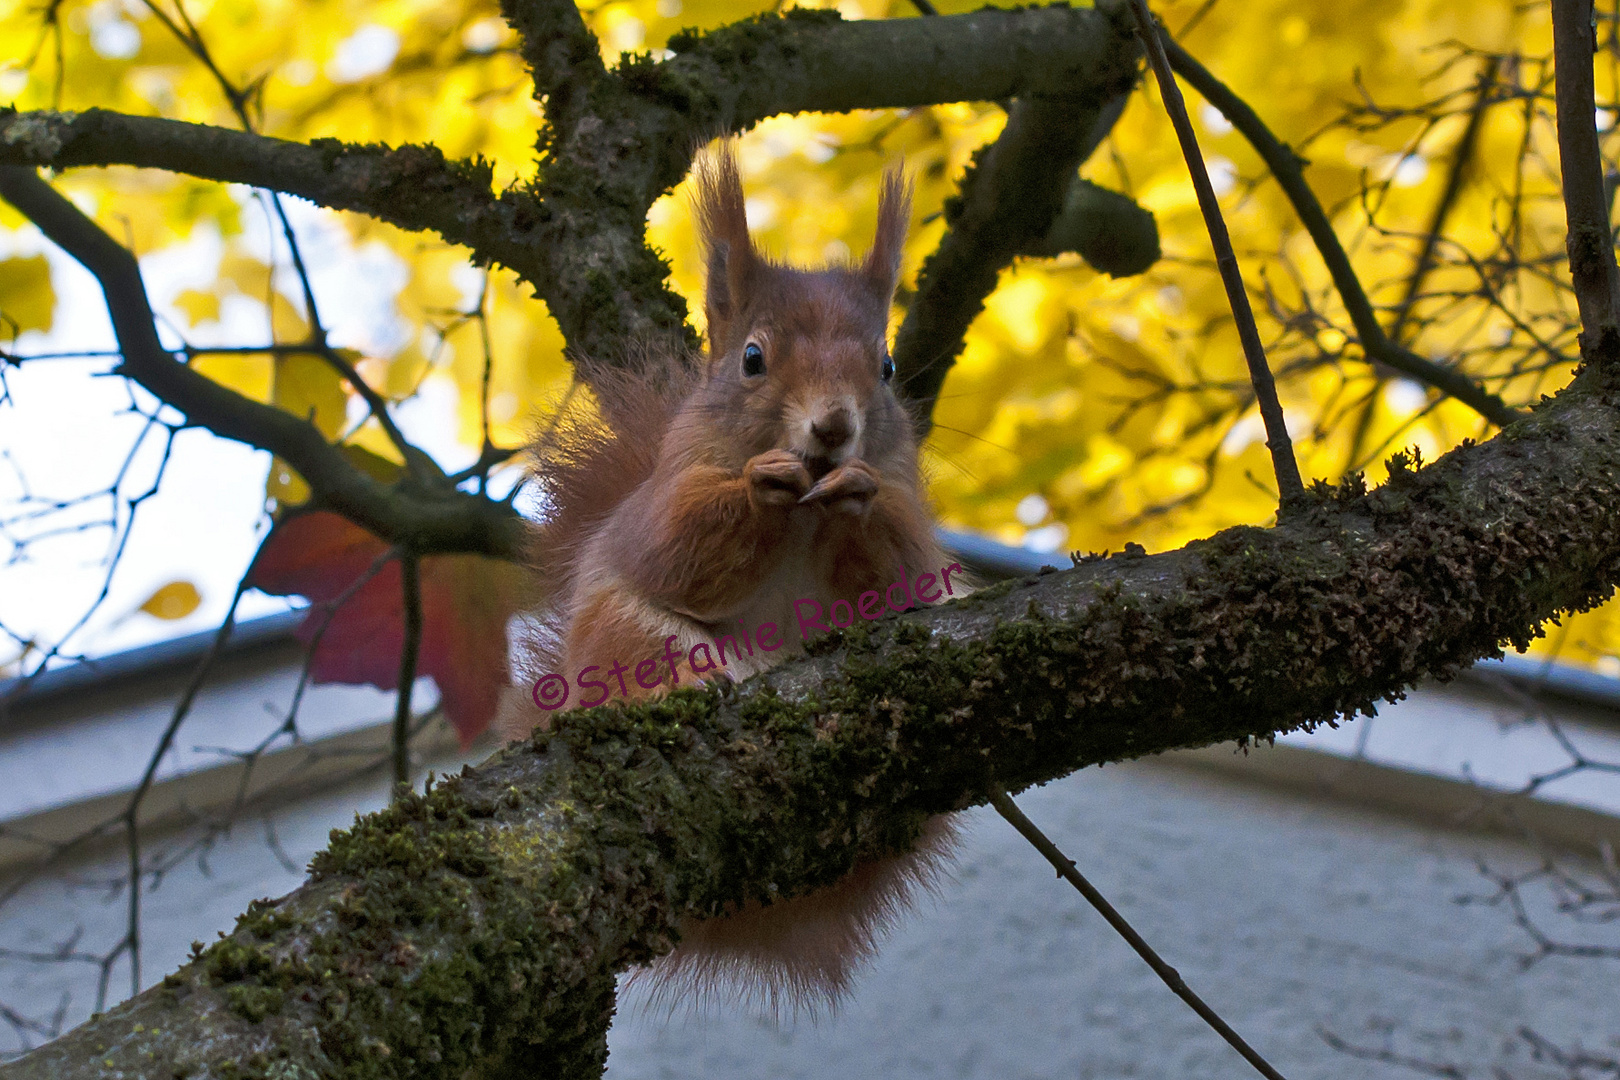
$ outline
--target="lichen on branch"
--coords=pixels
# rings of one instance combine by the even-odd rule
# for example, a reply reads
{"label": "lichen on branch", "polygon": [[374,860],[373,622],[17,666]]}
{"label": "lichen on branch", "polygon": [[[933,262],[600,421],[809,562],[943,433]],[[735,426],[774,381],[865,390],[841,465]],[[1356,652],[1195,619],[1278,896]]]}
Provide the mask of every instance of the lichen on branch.
{"label": "lichen on branch", "polygon": [[305,888],[245,916],[235,932],[157,987],[0,1072],[1,1078],[133,1076],[599,1076],[612,1009],[612,974],[668,948],[680,917],[713,914],[729,902],[799,895],[835,879],[860,858],[905,846],[928,815],[981,803],[998,784],[1014,791],[1093,764],[1328,723],[1540,634],[1543,620],[1604,601],[1620,573],[1620,391],[1598,367],[1490,443],[1462,447],[1427,468],[1399,457],[1384,488],[1317,486],[1310,512],[1276,529],[1236,528],[1170,553],[1093,559],[824,639],[808,657],[738,685],[681,691],[661,701],[560,716],[558,729],[336,834]]}

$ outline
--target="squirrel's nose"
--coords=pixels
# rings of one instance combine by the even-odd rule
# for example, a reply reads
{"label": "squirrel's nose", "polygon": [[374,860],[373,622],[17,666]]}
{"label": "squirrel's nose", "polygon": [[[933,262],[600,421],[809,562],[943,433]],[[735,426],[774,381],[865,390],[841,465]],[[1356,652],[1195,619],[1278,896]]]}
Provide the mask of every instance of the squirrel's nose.
{"label": "squirrel's nose", "polygon": [[838,408],[811,423],[811,432],[828,452],[837,451],[850,441],[853,431],[852,419],[846,409]]}

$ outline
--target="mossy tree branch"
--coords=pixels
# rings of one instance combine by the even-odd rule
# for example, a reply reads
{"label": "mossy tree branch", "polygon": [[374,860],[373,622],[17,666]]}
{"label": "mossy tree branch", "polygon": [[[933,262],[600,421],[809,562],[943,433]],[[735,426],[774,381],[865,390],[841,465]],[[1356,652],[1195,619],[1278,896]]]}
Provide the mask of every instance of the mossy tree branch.
{"label": "mossy tree branch", "polygon": [[207,179],[249,185],[292,194],[333,209],[357,211],[411,230],[430,230],[530,279],[542,271],[525,226],[539,213],[536,203],[519,190],[497,195],[490,190],[493,172],[487,161],[448,161],[436,147],[409,145],[397,148],[319,140],[308,144],[214,126],[93,109],[76,113],[0,111],[0,164],[61,169],[118,164],[163,169]]}
{"label": "mossy tree branch", "polygon": [[[1398,458],[1384,489],[1316,489],[1310,509],[1273,530],[1234,529],[1168,554],[1091,560],[826,641],[809,657],[741,685],[684,691],[660,702],[563,718],[559,731],[357,823],[314,860],[310,882],[283,900],[253,905],[234,932],[157,986],[0,1071],[0,1077],[598,1077],[605,1057],[615,972],[664,952],[681,917],[711,915],[738,901],[801,894],[839,878],[859,858],[908,846],[927,817],[1096,764],[1173,748],[1268,735],[1345,716],[1537,634],[1544,619],[1605,600],[1620,575],[1620,396],[1607,353],[1555,399],[1484,446],[1466,446],[1425,470]],[[676,60],[579,73],[581,40],[561,8],[524,9],[511,0],[508,14],[526,35],[538,79],[575,80],[581,94],[550,96],[543,168],[532,183],[496,202],[529,209],[511,232],[579,355],[598,356],[629,336],[684,337],[684,313],[640,236],[647,203],[685,173],[694,133],[717,118],[737,127],[765,115],[737,82],[758,77],[760,51],[791,42],[788,85],[833,34],[884,45],[885,94],[926,98],[946,62],[895,54],[890,35],[952,33],[811,19],[767,19],[685,42]],[[1023,54],[981,63],[984,37],[967,39],[958,86],[1035,103],[1056,101],[1039,53],[1066,27],[1084,27],[1107,66],[1091,87],[1116,87],[1135,67],[1107,12],[1044,9],[957,16],[977,31],[1042,26]],[[717,65],[712,84],[669,82],[683,63]],[[783,108],[837,106],[781,90]],[[122,248],[104,282],[136,269]]]}
{"label": "mossy tree branch", "polygon": [[514,0],[506,8],[507,18],[521,34],[521,53],[530,68],[538,94],[570,96],[577,101],[606,76],[598,41],[586,25],[580,9],[570,0]]}
{"label": "mossy tree branch", "polygon": [[1029,95],[1014,102],[998,140],[976,153],[957,194],[946,203],[947,233],[920,269],[915,296],[898,331],[893,349],[900,395],[909,402],[920,431],[928,431],[935,401],[947,375],[964,346],[964,336],[998,282],[1000,272],[1018,256],[1048,248],[1048,237],[1078,181],[1077,169],[1107,134],[1132,83],[1124,82],[1080,100]]}
{"label": "mossy tree branch", "polygon": [[846,22],[827,10],[791,10],[783,17],[763,16],[708,33],[678,35],[668,42],[676,57],[648,71],[647,91],[738,131],[779,113],[913,107],[957,101],[999,101],[1033,95],[1087,101],[1133,81],[1138,54],[1119,0],[1105,0],[1088,9],[1061,5],[1010,10],[985,9],[962,15]]}
{"label": "mossy tree branch", "polygon": [[432,791],[360,820],[314,860],[311,883],[278,902],[255,905],[235,931],[159,986],[0,1071],[0,1079],[158,1076],[597,1077],[612,1009],[611,973],[667,950],[679,917],[714,914],[729,902],[799,894],[836,879],[859,858],[908,844],[926,816],[983,802],[998,784],[1015,791],[1085,766],[1174,748],[1261,737],[1344,717],[1538,634],[1543,620],[1605,600],[1620,571],[1620,390],[1598,364],[1550,402],[1488,444],[1465,446],[1425,469],[1399,457],[1381,490],[1316,488],[1311,511],[1275,529],[1235,528],[1172,553],[1082,561],[1075,569],[1006,583],[959,602],[908,613],[823,643],[809,657],[734,687],[682,691],[661,702],[561,716],[559,733],[514,747]]}
{"label": "mossy tree branch", "polygon": [[1023,252],[1026,256],[1049,258],[1073,252],[1080,255],[1094,268],[1115,277],[1137,275],[1149,269],[1162,255],[1155,216],[1128,196],[1077,177],[1070,185],[1061,210],[1045,236],[1030,244]]}

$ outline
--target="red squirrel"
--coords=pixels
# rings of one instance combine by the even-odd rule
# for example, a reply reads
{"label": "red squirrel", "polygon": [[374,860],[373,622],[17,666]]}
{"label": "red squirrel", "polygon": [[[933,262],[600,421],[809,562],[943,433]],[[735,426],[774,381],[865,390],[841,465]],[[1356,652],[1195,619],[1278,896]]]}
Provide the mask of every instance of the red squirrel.
{"label": "red squirrel", "polygon": [[[813,270],[785,266],[761,255],[750,238],[735,152],[725,143],[698,162],[695,209],[706,256],[707,353],[690,374],[655,384],[629,377],[596,387],[600,418],[564,427],[536,445],[536,475],[549,507],[536,546],[554,600],[538,615],[553,639],[535,660],[538,671],[572,673],[658,655],[672,636],[682,650],[770,623],[789,628],[795,599],[846,600],[890,585],[906,569],[944,566],[919,472],[916,430],[893,390],[886,329],[909,215],[910,189],[899,170],[887,171],[882,182],[874,244],[862,262]],[[944,817],[931,820],[918,847],[906,855],[862,862],[838,883],[809,895],[680,925],[681,944],[649,972],[663,996],[713,992],[726,985],[774,1005],[835,1004],[885,927],[940,871],[952,838]],[[783,647],[734,656],[723,669],[694,673],[686,660],[670,671],[683,679],[744,678],[803,651],[798,635],[785,633]],[[510,710],[501,727],[513,738],[553,718],[532,708]],[[667,678],[652,690],[620,680],[633,698],[668,692]]]}

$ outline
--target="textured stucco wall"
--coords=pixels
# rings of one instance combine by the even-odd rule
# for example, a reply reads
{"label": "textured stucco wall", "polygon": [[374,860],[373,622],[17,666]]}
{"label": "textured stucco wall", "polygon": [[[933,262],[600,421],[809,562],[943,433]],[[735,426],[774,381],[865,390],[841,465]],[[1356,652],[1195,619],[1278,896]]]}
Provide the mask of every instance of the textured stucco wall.
{"label": "textured stucco wall", "polygon": [[[1520,1025],[1595,1049],[1620,1036],[1620,962],[1549,960],[1522,972],[1517,959],[1529,944],[1502,908],[1457,905],[1457,896],[1490,892],[1473,860],[1522,869],[1535,860],[1523,846],[1426,828],[1386,815],[1296,799],[1184,769],[1139,764],[1087,771],[1020,798],[1020,804],[1207,1000],[1292,1080],[1417,1074],[1349,1058],[1326,1045],[1319,1027],[1364,1046],[1378,1046],[1389,1023],[1401,1052],[1467,1068],[1471,1078],[1499,1061],[1517,1078],[1565,1075],[1529,1066],[1524,1046],[1507,1042]],[[831,1021],[779,1025],[749,1009],[711,1009],[706,1016],[654,1017],[630,994],[610,1039],[613,1080],[664,1078],[982,1078],[1249,1077],[1254,1072],[1192,1014],[1002,820],[983,810],[973,812],[955,886],[897,933],[849,1006]]]}
{"label": "textured stucco wall", "polygon": [[[1020,803],[1199,991],[1291,1079],[1413,1075],[1389,1066],[1357,1061],[1327,1047],[1318,1028],[1371,1047],[1391,1023],[1401,1052],[1485,1075],[1499,1061],[1517,1078],[1549,1077],[1511,1037],[1524,1024],[1565,1043],[1612,1049],[1620,1031],[1620,962],[1549,960],[1522,972],[1516,960],[1530,945],[1502,907],[1458,906],[1457,896],[1488,892],[1474,859],[1508,870],[1532,865],[1531,849],[1333,803],[1298,798],[1202,772],[1150,762],[1090,770],[1021,797]],[[982,810],[970,813],[956,883],[897,931],[849,1004],[834,1018],[777,1022],[750,1008],[728,1006],[653,1014],[635,991],[625,994],[611,1041],[613,1080],[800,1078],[1247,1077],[1246,1066],[1192,1015],[1000,819]],[[230,834],[180,860],[146,901],[146,978],[150,983],[181,962],[192,939],[212,940],[253,897],[283,893],[302,879],[302,865],[355,810],[382,804],[383,784],[355,784],[237,824]],[[41,881],[0,907],[0,947],[45,951],[82,925],[81,949],[99,951],[118,939],[127,898],[100,885],[119,872],[117,853],[73,866],[72,880]],[[98,973],[90,963],[33,964],[11,959],[0,965],[0,1002],[31,1016],[50,1015],[67,991],[69,1024],[88,1014]],[[1478,711],[1469,695],[1430,695],[1422,707]],[[113,999],[127,991],[127,970],[113,972]],[[281,865],[267,839],[269,827],[294,869]],[[153,844],[155,853],[185,841],[178,838]]]}

